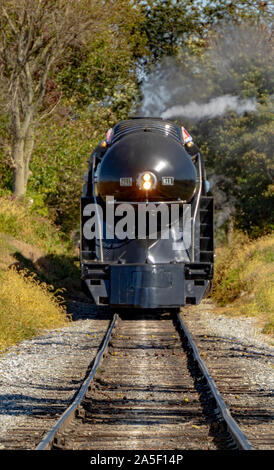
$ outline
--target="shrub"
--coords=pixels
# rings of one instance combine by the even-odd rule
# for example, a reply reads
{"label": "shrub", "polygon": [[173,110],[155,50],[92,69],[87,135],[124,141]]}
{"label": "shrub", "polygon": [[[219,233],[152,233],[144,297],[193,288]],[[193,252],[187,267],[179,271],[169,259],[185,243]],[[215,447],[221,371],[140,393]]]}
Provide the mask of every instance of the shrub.
{"label": "shrub", "polygon": [[0,271],[0,277],[1,281],[0,288],[0,351],[20,341],[30,338],[45,329],[54,328],[67,324],[69,321],[61,298],[53,294],[53,288],[45,284],[40,282],[32,275],[26,271],[18,272],[14,269],[6,271]]}
{"label": "shrub", "polygon": [[221,306],[232,304],[233,310],[245,314],[259,316],[264,322],[264,332],[270,333],[274,333],[274,291],[273,287],[274,273],[273,263],[274,255],[274,238],[272,234],[255,240],[250,240],[247,236],[240,232],[235,232],[231,241],[222,248],[218,249],[216,255],[214,286],[212,294],[213,299]]}

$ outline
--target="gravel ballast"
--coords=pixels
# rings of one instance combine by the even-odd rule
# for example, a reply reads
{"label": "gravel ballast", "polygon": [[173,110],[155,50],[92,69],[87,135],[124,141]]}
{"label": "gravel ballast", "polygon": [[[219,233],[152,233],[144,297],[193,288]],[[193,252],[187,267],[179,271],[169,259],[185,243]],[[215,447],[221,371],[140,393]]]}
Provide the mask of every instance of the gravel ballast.
{"label": "gravel ballast", "polygon": [[[0,449],[14,449],[33,450],[72,400],[86,374],[87,369],[95,355],[109,323],[110,315],[85,302],[74,302],[72,307],[74,320],[70,325],[59,330],[49,331],[43,335],[21,343],[0,356]],[[263,389],[269,392],[273,390],[274,378],[273,367],[274,349],[269,340],[260,333],[253,318],[237,317],[232,318],[215,314],[211,303],[204,302],[199,306],[183,311],[183,317],[194,338],[209,335],[214,335],[229,341],[230,348],[237,347],[243,354],[238,354],[236,367],[243,367],[246,371],[246,381],[253,387]]]}
{"label": "gravel ballast", "polygon": [[255,450],[274,450],[273,422],[274,413],[273,398],[274,374],[274,354],[273,343],[270,337],[261,334],[256,318],[233,316],[218,314],[218,309],[209,301],[203,301],[199,306],[182,309],[182,316],[196,343],[200,354],[219,390],[233,417],[248,439]]}
{"label": "gravel ballast", "polygon": [[95,356],[109,324],[110,316],[106,313],[102,314],[93,306],[83,302],[75,302],[73,306],[73,317],[77,320],[65,327],[47,332],[41,336],[25,341],[10,349],[0,357],[0,449],[18,449],[31,450],[36,447],[44,435],[52,426],[72,400],[86,375],[87,370]]}

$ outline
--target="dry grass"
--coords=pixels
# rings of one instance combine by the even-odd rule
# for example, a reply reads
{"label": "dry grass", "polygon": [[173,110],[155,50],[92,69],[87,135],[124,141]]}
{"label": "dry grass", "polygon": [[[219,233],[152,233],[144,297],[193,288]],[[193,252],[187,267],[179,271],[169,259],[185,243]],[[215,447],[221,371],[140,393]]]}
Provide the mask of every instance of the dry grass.
{"label": "dry grass", "polygon": [[26,271],[17,272],[14,268],[9,270],[0,272],[0,350],[2,351],[8,347],[40,333],[45,329],[54,328],[67,324],[69,321],[60,297],[53,295],[52,288],[44,283],[41,283]]}
{"label": "dry grass", "polygon": [[[69,322],[62,299],[58,294],[58,288],[63,285],[66,278],[72,279],[76,274],[74,269],[73,258],[55,226],[47,219],[38,218],[29,211],[28,207],[9,198],[2,198],[0,200],[0,351],[4,351],[8,347],[41,333],[44,329],[57,328]],[[55,283],[55,288],[50,284]]]}
{"label": "dry grass", "polygon": [[235,233],[231,242],[216,252],[215,277],[214,288],[212,296],[219,306],[226,306],[226,312],[232,311],[236,311],[241,314],[256,316],[263,328],[263,332],[270,334],[274,334],[274,238],[272,235],[264,237],[254,241],[249,240],[246,236],[241,233]]}

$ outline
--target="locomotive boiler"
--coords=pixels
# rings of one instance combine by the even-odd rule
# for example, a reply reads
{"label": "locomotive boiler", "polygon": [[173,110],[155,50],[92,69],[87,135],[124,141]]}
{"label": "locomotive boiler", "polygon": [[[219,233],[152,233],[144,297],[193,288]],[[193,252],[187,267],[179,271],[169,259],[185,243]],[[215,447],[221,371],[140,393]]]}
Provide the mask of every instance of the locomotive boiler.
{"label": "locomotive boiler", "polygon": [[198,304],[210,290],[213,274],[213,199],[208,193],[205,167],[201,152],[185,129],[170,121],[159,118],[132,118],[120,122],[106,133],[106,138],[92,153],[81,199],[81,239],[80,256],[82,285],[85,292],[98,305],[106,305],[117,308],[175,309],[188,304]]}

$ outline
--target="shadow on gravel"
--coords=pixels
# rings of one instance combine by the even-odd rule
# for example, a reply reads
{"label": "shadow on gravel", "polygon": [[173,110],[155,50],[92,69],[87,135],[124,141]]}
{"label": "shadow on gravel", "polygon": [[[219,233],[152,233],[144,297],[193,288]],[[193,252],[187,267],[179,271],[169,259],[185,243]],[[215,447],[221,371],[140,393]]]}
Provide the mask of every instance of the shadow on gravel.
{"label": "shadow on gravel", "polygon": [[[7,394],[5,395],[0,395],[1,407],[0,411],[0,415],[21,416],[23,415],[40,416],[51,414],[56,418],[56,413],[62,413],[69,403],[71,401],[69,400],[42,398],[38,398],[33,396],[20,394]],[[56,393],[64,391],[74,391],[76,386],[72,387],[65,388],[53,388]]]}
{"label": "shadow on gravel", "polygon": [[87,299],[86,301],[80,300],[71,300],[66,303],[67,312],[71,317],[72,321],[91,319],[102,320],[111,319],[114,313],[106,307],[101,307],[94,304]]}

